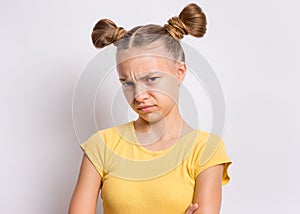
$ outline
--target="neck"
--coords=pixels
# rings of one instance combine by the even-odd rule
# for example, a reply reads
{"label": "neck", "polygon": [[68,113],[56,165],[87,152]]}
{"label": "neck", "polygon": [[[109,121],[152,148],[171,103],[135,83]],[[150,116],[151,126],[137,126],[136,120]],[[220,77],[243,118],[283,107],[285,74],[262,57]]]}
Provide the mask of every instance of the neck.
{"label": "neck", "polygon": [[149,144],[154,143],[159,141],[163,142],[164,141],[168,141],[171,139],[178,139],[185,134],[191,131],[192,129],[183,119],[179,112],[178,108],[177,107],[170,111],[168,115],[164,117],[160,120],[153,122],[151,122],[147,121],[140,117],[135,121],[135,129],[140,140],[142,144]]}

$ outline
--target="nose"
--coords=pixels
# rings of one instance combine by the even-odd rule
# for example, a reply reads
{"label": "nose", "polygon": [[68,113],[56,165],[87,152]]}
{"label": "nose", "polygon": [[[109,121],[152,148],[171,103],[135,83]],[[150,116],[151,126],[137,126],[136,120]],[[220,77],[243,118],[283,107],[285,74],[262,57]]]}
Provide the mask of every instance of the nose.
{"label": "nose", "polygon": [[148,99],[149,98],[149,94],[147,88],[148,87],[146,87],[142,84],[136,84],[135,87],[134,97],[136,101],[141,102],[142,102]]}

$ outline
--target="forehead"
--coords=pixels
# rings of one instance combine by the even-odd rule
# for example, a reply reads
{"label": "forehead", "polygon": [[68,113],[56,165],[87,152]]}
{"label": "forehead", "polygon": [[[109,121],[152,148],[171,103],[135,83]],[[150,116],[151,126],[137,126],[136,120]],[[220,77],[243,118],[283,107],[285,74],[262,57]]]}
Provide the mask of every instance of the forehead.
{"label": "forehead", "polygon": [[156,72],[160,72],[173,73],[174,69],[175,62],[167,58],[159,56],[139,56],[130,59],[118,64],[117,67],[118,72],[119,76],[128,77],[134,75],[138,75],[146,72],[149,73]]}

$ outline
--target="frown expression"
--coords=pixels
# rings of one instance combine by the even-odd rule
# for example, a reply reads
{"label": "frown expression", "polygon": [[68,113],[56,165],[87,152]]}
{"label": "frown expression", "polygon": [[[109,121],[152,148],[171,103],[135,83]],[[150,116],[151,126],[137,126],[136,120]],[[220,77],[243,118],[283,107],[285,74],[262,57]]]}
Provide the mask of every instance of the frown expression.
{"label": "frown expression", "polygon": [[135,112],[144,120],[154,122],[165,117],[173,110],[177,108],[179,89],[180,83],[183,81],[185,73],[185,64],[176,63],[172,60],[163,57],[155,56],[140,56],[124,61],[117,66],[120,81],[122,85],[123,91],[127,101]]}

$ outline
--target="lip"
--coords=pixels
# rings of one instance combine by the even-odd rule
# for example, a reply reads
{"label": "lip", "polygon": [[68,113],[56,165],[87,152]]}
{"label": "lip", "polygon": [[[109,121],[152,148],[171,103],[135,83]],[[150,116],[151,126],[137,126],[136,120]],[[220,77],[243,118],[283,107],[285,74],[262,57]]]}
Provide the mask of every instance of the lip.
{"label": "lip", "polygon": [[147,106],[143,106],[136,108],[139,110],[145,112],[150,112],[154,110],[155,106],[156,105],[149,105]]}

